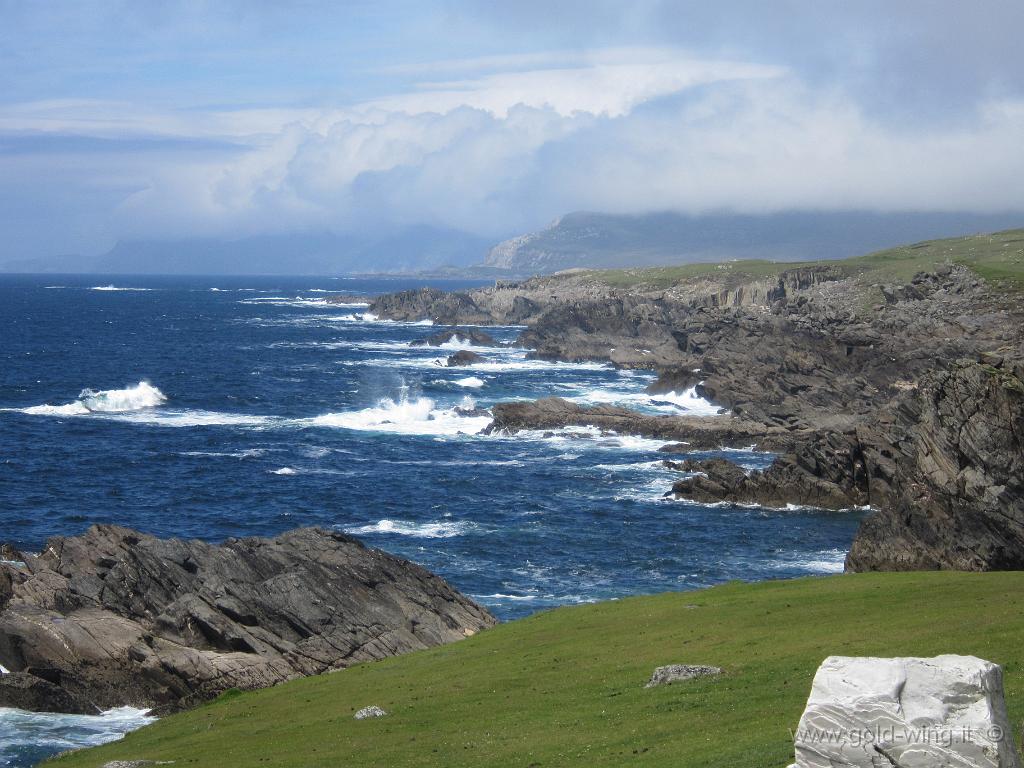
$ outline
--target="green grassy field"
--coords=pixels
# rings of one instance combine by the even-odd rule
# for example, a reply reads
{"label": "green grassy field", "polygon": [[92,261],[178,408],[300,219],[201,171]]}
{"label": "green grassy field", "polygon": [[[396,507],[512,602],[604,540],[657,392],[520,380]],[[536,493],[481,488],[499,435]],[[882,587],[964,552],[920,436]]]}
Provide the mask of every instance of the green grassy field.
{"label": "green grassy field", "polygon": [[[410,766],[636,766],[783,768],[793,756],[789,729],[796,727],[818,665],[826,655],[901,655],[972,654],[1004,664],[1011,720],[1016,726],[1024,715],[1024,573],[934,573],[864,574],[747,584],[733,583],[704,591],[667,594],[550,611],[498,627],[466,641],[252,693],[230,694],[199,709],[167,718],[116,743],[56,760],[52,765],[96,768],[113,759],[173,760],[177,766],[401,767]],[[655,666],[678,662],[723,666],[724,676],[647,690],[643,686]],[[355,721],[352,713],[374,703],[392,713],[382,719]]]}
{"label": "green grassy field", "polygon": [[724,278],[732,284],[773,277],[786,270],[801,267],[829,265],[852,276],[862,276],[874,282],[908,281],[916,272],[930,270],[943,263],[964,264],[985,279],[1014,290],[1024,289],[1024,228],[991,234],[977,235],[930,241],[889,249],[866,255],[838,261],[776,262],[752,260],[725,262],[720,264],[700,263],[670,267],[617,270],[594,270],[583,273],[589,279],[614,287],[626,287],[664,289],[694,278],[707,277]]}

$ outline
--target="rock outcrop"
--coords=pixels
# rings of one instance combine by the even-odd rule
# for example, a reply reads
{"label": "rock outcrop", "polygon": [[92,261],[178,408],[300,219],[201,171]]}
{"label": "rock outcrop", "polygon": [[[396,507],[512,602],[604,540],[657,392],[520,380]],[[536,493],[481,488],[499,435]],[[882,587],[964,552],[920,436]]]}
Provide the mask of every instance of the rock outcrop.
{"label": "rock outcrop", "polygon": [[862,524],[846,560],[849,571],[930,569],[1003,570],[1024,568],[1024,362],[988,355],[985,362],[961,361],[949,369],[927,376],[915,396],[904,398],[882,449],[890,452],[892,494]]}
{"label": "rock outcrop", "polygon": [[[21,555],[25,568],[0,563],[0,584],[7,584],[0,607],[0,663],[11,671],[11,685],[0,685],[0,705],[92,711],[124,705],[154,708],[159,712],[191,706],[230,688],[252,689],[457,640],[496,623],[488,612],[421,567],[364,545],[348,536],[318,529],[297,529],[273,539],[230,539],[218,546],[199,541],[163,540],[114,525],[95,526],[82,536],[51,538],[40,555]],[[49,693],[34,678],[54,687]]]}
{"label": "rock outcrop", "polygon": [[766,429],[761,425],[738,418],[725,417],[716,419],[688,416],[659,416],[642,414],[629,409],[610,405],[582,406],[561,398],[551,397],[538,400],[500,403],[491,408],[493,422],[485,429],[487,433],[504,433],[513,434],[521,430],[553,430],[568,427],[595,427],[611,433],[685,442],[687,450],[701,450],[725,447],[746,447],[756,442],[770,450],[789,444],[789,436],[782,430]]}
{"label": "rock outcrop", "polygon": [[1000,666],[975,657],[947,655],[933,658],[866,658],[833,656],[826,659],[816,673],[808,702],[795,735],[795,768],[877,768],[881,766],[975,768],[1021,768],[1014,742],[1014,733],[1006,710]]}

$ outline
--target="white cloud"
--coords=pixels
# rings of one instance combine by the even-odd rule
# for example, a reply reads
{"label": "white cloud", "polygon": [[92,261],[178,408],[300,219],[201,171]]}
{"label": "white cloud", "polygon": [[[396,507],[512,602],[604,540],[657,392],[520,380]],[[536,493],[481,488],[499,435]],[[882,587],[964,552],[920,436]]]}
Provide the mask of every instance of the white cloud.
{"label": "white cloud", "polygon": [[599,52],[538,54],[438,64],[429,71],[462,76],[422,84],[413,92],[337,109],[142,109],[128,105],[86,101],[37,103],[0,109],[0,130],[51,130],[106,137],[143,136],[228,139],[245,144],[246,151],[131,159],[131,176],[147,182],[119,206],[111,222],[117,236],[237,235],[300,229],[347,229],[390,224],[429,223],[493,234],[534,227],[562,213],[580,208],[613,212],[820,209],[1024,211],[1024,158],[1019,139],[1024,133],[1024,103],[1007,98],[988,101],[971,122],[934,127],[924,120],[881,124],[848,91],[808,86],[795,72],[761,64],[699,59],[662,49],[611,49]]}

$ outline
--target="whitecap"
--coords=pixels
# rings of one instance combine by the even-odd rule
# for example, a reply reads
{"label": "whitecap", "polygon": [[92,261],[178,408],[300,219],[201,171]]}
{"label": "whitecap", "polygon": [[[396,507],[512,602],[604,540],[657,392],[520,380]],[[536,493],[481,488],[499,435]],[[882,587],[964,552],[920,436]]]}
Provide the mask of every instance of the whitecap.
{"label": "whitecap", "polygon": [[470,376],[454,380],[452,383],[458,386],[468,388],[482,388],[485,384],[484,380],[475,376]]}
{"label": "whitecap", "polygon": [[408,435],[468,435],[477,434],[491,422],[490,416],[462,416],[453,409],[438,409],[430,398],[404,399],[394,400],[386,397],[372,407],[359,410],[324,414],[309,420],[308,425]]}
{"label": "whitecap", "polygon": [[165,403],[168,399],[160,390],[147,382],[142,381],[135,385],[124,389],[106,390],[83,389],[77,401],[63,405],[53,405],[47,404],[19,409],[9,409],[32,415],[75,416],[97,413],[123,413],[156,407]]}
{"label": "whitecap", "polygon": [[721,407],[697,395],[695,388],[690,388],[681,393],[671,392],[660,394],[653,394],[600,389],[595,389],[567,399],[582,405],[596,405],[611,404],[636,408],[640,410],[677,415],[681,414],[699,416],[714,416],[720,413]]}
{"label": "whitecap", "polygon": [[271,474],[282,476],[287,476],[294,475],[298,474],[298,470],[286,466],[275,470],[271,470],[270,473]]}
{"label": "whitecap", "polygon": [[418,523],[401,520],[382,519],[375,523],[359,526],[344,528],[345,532],[354,535],[381,534],[389,534],[407,536],[419,538],[449,538],[463,535],[475,527],[471,523],[460,521],[440,521],[425,523]]}
{"label": "whitecap", "polygon": [[128,292],[135,292],[150,291],[155,290],[150,288],[132,287],[119,287],[112,284],[102,286],[94,286],[90,289],[95,291],[114,292],[124,291]]}

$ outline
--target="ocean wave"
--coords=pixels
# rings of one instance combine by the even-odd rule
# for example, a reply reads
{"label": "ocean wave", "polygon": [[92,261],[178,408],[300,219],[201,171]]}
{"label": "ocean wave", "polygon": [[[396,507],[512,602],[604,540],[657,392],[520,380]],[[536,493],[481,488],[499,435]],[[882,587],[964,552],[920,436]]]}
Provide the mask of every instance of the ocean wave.
{"label": "ocean wave", "polygon": [[157,388],[144,381],[134,386],[116,390],[83,390],[76,401],[61,405],[46,404],[21,408],[2,408],[0,411],[13,412],[36,416],[63,417],[89,417],[133,423],[172,427],[216,426],[263,427],[286,421],[275,417],[251,414],[229,413],[196,409],[168,409],[163,407],[168,401],[167,396]]}
{"label": "ocean wave", "polygon": [[307,421],[312,426],[331,427],[355,430],[410,435],[476,435],[491,422],[490,416],[461,416],[454,408],[438,409],[434,401],[428,398],[405,399],[401,398],[397,400],[385,398],[372,407],[359,410],[324,414]]}
{"label": "ocean wave", "polygon": [[694,387],[681,392],[671,392],[659,394],[653,394],[601,389],[595,389],[567,399],[582,405],[596,405],[611,404],[637,408],[641,410],[678,415],[711,416],[719,415],[721,407],[699,396]]}
{"label": "ocean wave", "polygon": [[136,385],[122,389],[108,390],[83,389],[76,401],[63,405],[54,405],[46,404],[19,409],[23,413],[31,415],[72,416],[100,413],[125,413],[155,407],[166,403],[167,397],[157,388],[142,380]]}
{"label": "ocean wave", "polygon": [[281,468],[269,471],[270,475],[271,474],[282,476],[287,476],[294,475],[298,474],[298,470],[287,466]]}
{"label": "ocean wave", "polygon": [[112,284],[102,286],[93,286],[89,290],[111,292],[142,292],[155,290],[151,288],[133,287],[119,287]]}
{"label": "ocean wave", "polygon": [[801,557],[781,559],[770,563],[771,567],[778,570],[801,570],[816,573],[840,573],[844,570],[847,551],[843,549],[830,549],[807,554]]}
{"label": "ocean wave", "polygon": [[233,452],[193,451],[180,452],[179,455],[188,457],[207,458],[235,458],[240,459],[257,458],[261,457],[267,453],[268,449],[257,448],[259,449],[250,449]]}
{"label": "ocean wave", "polygon": [[472,376],[471,376],[453,380],[451,383],[457,386],[467,388],[482,388],[485,384],[484,380],[478,377]]}
{"label": "ocean wave", "polygon": [[371,535],[376,534],[399,535],[420,538],[450,538],[463,535],[475,528],[473,524],[462,521],[440,521],[425,523],[418,523],[401,520],[382,519],[375,523],[345,528],[344,531],[352,535]]}
{"label": "ocean wave", "polygon": [[[574,451],[601,450],[619,450],[645,452],[653,452],[665,445],[666,441],[662,439],[653,439],[630,435],[622,435],[612,432],[605,431],[593,426],[573,426],[552,430],[522,430],[514,434],[510,439],[521,439],[541,441],[558,446],[571,446]],[[510,436],[499,436],[506,439]]]}
{"label": "ocean wave", "polygon": [[96,746],[120,739],[127,733],[157,720],[145,710],[128,707],[120,707],[103,712],[98,715],[73,715],[29,712],[22,710],[0,708],[0,765],[8,765],[27,749],[38,748],[41,744],[54,753],[74,749]]}

